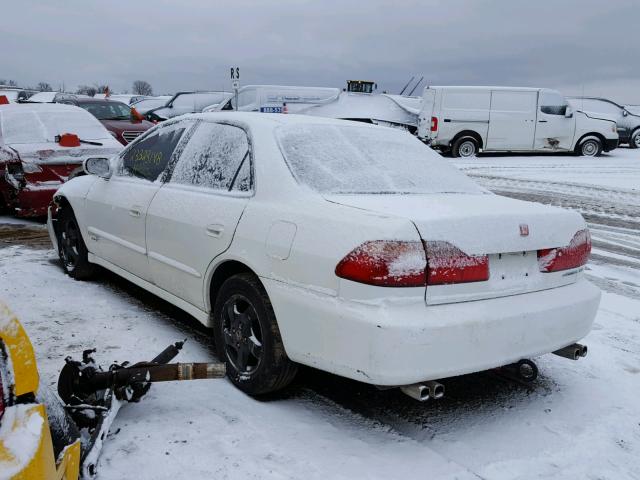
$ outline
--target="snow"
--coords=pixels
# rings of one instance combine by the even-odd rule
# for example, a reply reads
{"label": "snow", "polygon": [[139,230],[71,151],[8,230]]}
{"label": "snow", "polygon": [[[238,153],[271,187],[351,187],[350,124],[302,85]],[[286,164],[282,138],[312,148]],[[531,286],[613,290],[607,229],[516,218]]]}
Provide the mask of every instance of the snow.
{"label": "snow", "polygon": [[408,133],[393,129],[367,127],[314,125],[280,126],[276,134],[288,166],[298,181],[321,193],[384,193],[409,193],[413,194],[446,192],[475,194],[484,192],[454,169],[444,160]]}
{"label": "snow", "polygon": [[44,424],[44,419],[33,409],[33,405],[17,405],[7,409],[4,414],[0,426],[0,444],[7,450],[2,451],[8,455],[0,457],[0,465],[2,469],[0,473],[0,480],[8,480],[21,471],[33,458],[40,443],[41,434]]}
{"label": "snow", "polygon": [[[591,228],[595,251],[586,275],[604,291],[593,331],[582,341],[589,346],[589,356],[576,362],[550,355],[536,359],[541,375],[530,389],[508,382],[489,372],[443,380],[447,393],[442,400],[418,403],[395,390],[380,390],[306,368],[289,391],[260,401],[247,397],[225,380],[156,384],[141,403],[123,406],[107,438],[99,467],[99,480],[134,478],[245,479],[390,479],[421,476],[448,479],[574,479],[637,480],[640,476],[640,243],[639,161],[634,150],[617,150],[596,160],[564,156],[542,157],[484,157],[463,161],[443,160],[460,166],[485,186],[509,195],[561,205],[584,212]],[[52,251],[13,246],[0,248],[0,300],[9,304],[25,326],[37,351],[42,384],[53,385],[66,355],[80,356],[83,349],[97,346],[99,363],[147,360],[178,339],[189,338],[177,361],[215,361],[209,342],[210,332],[201,328],[190,317],[110,274],[92,282],[76,282],[63,274]]]}

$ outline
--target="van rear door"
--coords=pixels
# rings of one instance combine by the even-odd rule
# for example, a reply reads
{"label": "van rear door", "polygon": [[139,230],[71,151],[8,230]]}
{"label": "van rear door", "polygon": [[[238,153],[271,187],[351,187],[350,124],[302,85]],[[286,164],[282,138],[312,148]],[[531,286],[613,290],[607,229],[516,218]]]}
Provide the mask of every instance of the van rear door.
{"label": "van rear door", "polygon": [[489,128],[485,150],[500,150],[527,151],[533,149],[536,121],[536,113],[538,92],[526,90],[493,90],[491,94],[491,106]]}
{"label": "van rear door", "polygon": [[418,126],[418,137],[424,140],[431,139],[436,132],[432,130],[432,126],[437,128],[437,125],[432,125],[432,118],[434,109],[436,93],[434,89],[427,87],[423,91],[422,104]]}

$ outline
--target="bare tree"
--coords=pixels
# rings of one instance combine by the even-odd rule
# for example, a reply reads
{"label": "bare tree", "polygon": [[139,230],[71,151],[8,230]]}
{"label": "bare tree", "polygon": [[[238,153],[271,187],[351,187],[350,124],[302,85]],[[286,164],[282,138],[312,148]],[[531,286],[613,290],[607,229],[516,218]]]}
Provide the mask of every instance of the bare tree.
{"label": "bare tree", "polygon": [[53,89],[51,85],[49,83],[45,82],[39,82],[36,87],[37,90],[43,92],[47,91],[45,92],[53,91]]}
{"label": "bare tree", "polygon": [[15,87],[17,86],[17,82],[14,80],[9,79],[9,80],[4,79],[0,79],[0,85],[11,86]]}
{"label": "bare tree", "polygon": [[108,85],[95,83],[94,86],[96,90],[96,93],[107,93],[105,92],[109,89]]}
{"label": "bare tree", "polygon": [[85,95],[93,97],[97,92],[97,88],[92,86],[86,85],[80,85],[77,90],[76,93],[78,94]]}
{"label": "bare tree", "polygon": [[137,80],[133,82],[132,89],[132,93],[139,95],[143,95],[152,96],[153,94],[152,86],[146,81],[142,80]]}

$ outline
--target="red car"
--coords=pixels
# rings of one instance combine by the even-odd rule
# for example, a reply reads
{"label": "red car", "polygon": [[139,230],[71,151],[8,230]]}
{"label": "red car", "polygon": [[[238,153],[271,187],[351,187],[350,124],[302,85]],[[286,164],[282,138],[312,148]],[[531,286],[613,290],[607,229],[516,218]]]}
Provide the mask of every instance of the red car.
{"label": "red car", "polygon": [[154,124],[146,120],[131,107],[121,102],[107,99],[83,98],[75,98],[77,99],[63,102],[66,103],[76,105],[86,110],[96,117],[106,128],[121,144],[126,145],[150,128],[154,126]]}
{"label": "red car", "polygon": [[84,110],[75,106],[59,104],[0,104],[0,209],[4,207],[16,215],[23,217],[39,217],[46,216],[48,206],[56,190],[71,176],[82,171],[82,164],[85,159],[91,157],[109,157],[121,151],[122,147],[96,118]]}

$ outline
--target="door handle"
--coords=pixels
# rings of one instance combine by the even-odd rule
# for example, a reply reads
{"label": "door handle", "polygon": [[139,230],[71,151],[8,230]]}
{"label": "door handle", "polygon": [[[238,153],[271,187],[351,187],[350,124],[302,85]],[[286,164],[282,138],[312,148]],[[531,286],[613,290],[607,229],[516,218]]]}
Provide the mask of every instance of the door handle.
{"label": "door handle", "polygon": [[134,207],[132,207],[129,211],[129,215],[133,217],[137,218],[141,216],[141,212],[138,208]]}
{"label": "door handle", "polygon": [[223,234],[224,230],[224,225],[218,224],[210,224],[212,225],[207,225],[206,230],[207,235],[215,238],[219,238]]}
{"label": "door handle", "polygon": [[547,123],[547,120],[538,120],[538,123]]}

